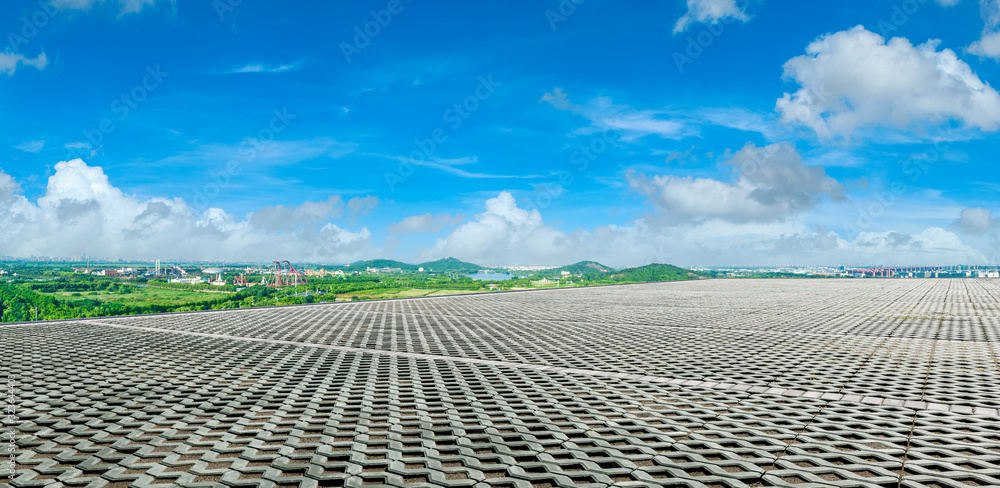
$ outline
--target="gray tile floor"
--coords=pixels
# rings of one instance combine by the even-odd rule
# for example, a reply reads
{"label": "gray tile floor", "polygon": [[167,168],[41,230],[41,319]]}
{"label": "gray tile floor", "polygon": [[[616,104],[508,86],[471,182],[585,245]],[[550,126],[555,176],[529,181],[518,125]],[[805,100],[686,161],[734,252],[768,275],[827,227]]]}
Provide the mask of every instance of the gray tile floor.
{"label": "gray tile floor", "polygon": [[3,375],[17,376],[17,468],[10,486],[460,486],[493,487],[615,486],[1000,486],[1000,280],[719,280],[95,320],[0,328]]}

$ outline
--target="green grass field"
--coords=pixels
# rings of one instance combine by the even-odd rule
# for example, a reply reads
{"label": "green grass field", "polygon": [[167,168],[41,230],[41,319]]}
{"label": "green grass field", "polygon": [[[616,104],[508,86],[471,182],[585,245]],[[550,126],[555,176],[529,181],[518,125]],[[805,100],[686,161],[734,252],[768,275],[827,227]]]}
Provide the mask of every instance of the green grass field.
{"label": "green grass field", "polygon": [[39,293],[70,302],[86,300],[94,300],[104,303],[115,303],[137,305],[166,304],[173,305],[180,305],[198,303],[218,299],[221,294],[179,290],[138,287],[135,293],[125,294],[111,293],[104,291]]}

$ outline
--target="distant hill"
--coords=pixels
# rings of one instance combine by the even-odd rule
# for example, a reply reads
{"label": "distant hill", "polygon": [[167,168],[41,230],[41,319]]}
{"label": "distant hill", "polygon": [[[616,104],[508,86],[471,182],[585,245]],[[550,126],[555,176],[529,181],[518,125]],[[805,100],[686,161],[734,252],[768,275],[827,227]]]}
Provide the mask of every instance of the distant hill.
{"label": "distant hill", "polygon": [[351,264],[341,267],[345,272],[364,271],[368,268],[399,268],[405,271],[417,271],[419,266],[413,265],[398,261],[386,259],[375,259]]}
{"label": "distant hill", "polygon": [[692,271],[667,264],[651,264],[641,267],[627,268],[609,275],[609,278],[618,282],[651,282],[684,280],[701,278],[702,276]]}
{"label": "distant hill", "polygon": [[548,278],[553,277],[557,278],[561,276],[564,271],[569,273],[574,276],[581,275],[585,278],[593,280],[606,279],[615,269],[592,261],[583,261],[574,264],[547,270],[538,273],[539,276]]}
{"label": "distant hill", "polygon": [[[555,279],[562,277],[562,272],[569,272],[573,277],[582,276],[585,280],[600,282],[617,282],[621,283],[636,282],[674,281],[703,278],[707,274],[701,274],[671,265],[663,264],[653,264],[619,270],[593,261],[583,261],[571,265],[530,273],[534,277]],[[406,272],[418,272],[421,267],[426,272],[453,274],[467,274],[476,273],[486,268],[477,264],[465,262],[451,257],[444,259],[416,264],[410,264],[390,259],[378,259],[359,262],[341,267],[345,272],[364,271],[368,268],[398,268]]]}
{"label": "distant hill", "polygon": [[416,267],[422,267],[427,271],[446,273],[458,273],[462,274],[471,273],[475,273],[484,268],[479,265],[462,261],[451,257],[440,260],[422,263]]}
{"label": "distant hill", "polygon": [[565,270],[573,276],[581,275],[586,279],[592,281],[617,282],[621,283],[673,281],[704,278],[704,275],[682,268],[666,264],[652,264],[644,266],[628,268],[620,270],[591,261],[584,261],[571,265],[542,271],[534,274],[540,277],[549,278],[559,278]]}

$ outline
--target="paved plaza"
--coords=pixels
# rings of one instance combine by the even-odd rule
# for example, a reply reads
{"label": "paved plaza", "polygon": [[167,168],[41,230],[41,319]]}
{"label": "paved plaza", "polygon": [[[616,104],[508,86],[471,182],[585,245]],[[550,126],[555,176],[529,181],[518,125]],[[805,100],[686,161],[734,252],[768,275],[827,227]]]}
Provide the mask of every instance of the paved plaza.
{"label": "paved plaza", "polygon": [[[3,377],[15,375],[14,389],[5,384],[4,398],[17,398],[15,478],[0,477],[0,486],[159,487],[310,487],[341,486],[450,487],[742,487],[746,486],[931,487],[1000,487],[1000,280],[954,279],[710,280],[27,324],[0,327]],[[11,428],[5,424],[2,457]]]}

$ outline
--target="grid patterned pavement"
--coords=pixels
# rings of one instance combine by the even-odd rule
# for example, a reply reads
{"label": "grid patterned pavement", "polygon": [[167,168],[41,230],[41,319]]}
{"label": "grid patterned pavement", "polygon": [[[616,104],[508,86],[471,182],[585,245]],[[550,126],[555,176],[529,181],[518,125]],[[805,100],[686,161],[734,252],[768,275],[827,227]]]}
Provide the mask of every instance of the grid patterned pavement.
{"label": "grid patterned pavement", "polygon": [[17,374],[20,416],[15,486],[465,486],[474,487],[635,486],[1000,486],[1000,309],[1000,284],[990,280],[717,280],[111,319],[0,328],[5,354],[2,374]]}

